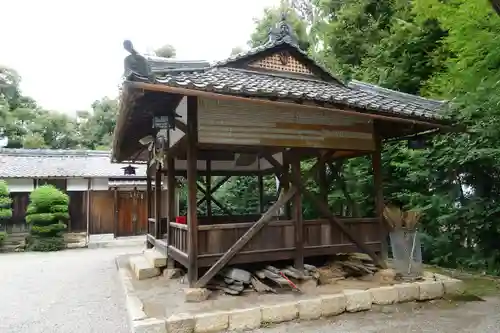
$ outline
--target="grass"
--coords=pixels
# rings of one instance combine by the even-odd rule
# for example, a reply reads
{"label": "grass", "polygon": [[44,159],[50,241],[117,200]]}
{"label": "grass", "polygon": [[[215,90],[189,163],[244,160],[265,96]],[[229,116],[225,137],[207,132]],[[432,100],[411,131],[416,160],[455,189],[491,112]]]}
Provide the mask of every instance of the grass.
{"label": "grass", "polygon": [[449,276],[462,280],[465,286],[464,294],[455,296],[454,299],[458,301],[470,301],[479,300],[478,298],[490,296],[500,295],[500,278],[485,276],[477,273],[446,269],[434,266],[427,266],[426,270],[431,272]]}

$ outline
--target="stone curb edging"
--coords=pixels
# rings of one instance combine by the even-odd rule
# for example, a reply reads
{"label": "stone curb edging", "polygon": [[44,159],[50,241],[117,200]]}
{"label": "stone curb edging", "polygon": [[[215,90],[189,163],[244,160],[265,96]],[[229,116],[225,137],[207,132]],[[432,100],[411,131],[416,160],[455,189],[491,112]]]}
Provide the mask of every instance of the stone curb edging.
{"label": "stone curb edging", "polygon": [[411,283],[404,283],[391,286],[385,286],[364,290],[346,290],[337,294],[323,295],[319,297],[277,304],[263,305],[254,308],[238,309],[195,314],[175,314],[166,319],[148,318],[143,310],[143,304],[134,293],[129,272],[125,269],[119,267],[117,262],[118,269],[126,295],[127,309],[130,323],[133,333],[207,333],[224,332],[228,330],[239,331],[257,329],[264,326],[295,320],[311,320],[338,315],[345,312],[357,312],[371,310],[372,304],[379,305],[386,305],[414,301],[425,301],[442,298],[446,294],[454,294],[463,292],[463,281],[442,275],[434,274],[432,279]]}
{"label": "stone curb edging", "polygon": [[165,319],[149,318],[143,310],[143,302],[135,295],[135,291],[131,281],[132,277],[127,269],[120,267],[118,260],[116,257],[115,262],[119,276],[125,295],[125,299],[129,325],[132,333],[165,333]]}

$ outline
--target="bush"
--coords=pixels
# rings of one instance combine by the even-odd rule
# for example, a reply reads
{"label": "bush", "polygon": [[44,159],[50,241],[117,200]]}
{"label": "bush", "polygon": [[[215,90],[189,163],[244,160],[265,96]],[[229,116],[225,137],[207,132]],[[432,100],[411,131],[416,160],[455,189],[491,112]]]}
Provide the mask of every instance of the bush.
{"label": "bush", "polygon": [[[12,200],[10,197],[8,187],[6,182],[2,180],[0,180],[0,220],[2,220],[10,219],[12,216],[12,207],[11,209]],[[0,225],[1,224],[3,223],[0,221]]]}
{"label": "bush", "polygon": [[10,197],[8,187],[6,182],[0,179],[0,247],[2,246],[7,236],[5,232],[2,231],[5,227],[6,220],[10,219],[12,216],[12,210],[11,206],[12,204],[12,200]]}
{"label": "bush", "polygon": [[45,185],[35,189],[30,196],[30,203],[26,212],[26,220],[31,226],[30,231],[30,235],[27,240],[28,250],[39,251],[55,251],[63,249],[65,245],[63,234],[68,226],[64,223],[69,219],[69,196],[51,185]]}

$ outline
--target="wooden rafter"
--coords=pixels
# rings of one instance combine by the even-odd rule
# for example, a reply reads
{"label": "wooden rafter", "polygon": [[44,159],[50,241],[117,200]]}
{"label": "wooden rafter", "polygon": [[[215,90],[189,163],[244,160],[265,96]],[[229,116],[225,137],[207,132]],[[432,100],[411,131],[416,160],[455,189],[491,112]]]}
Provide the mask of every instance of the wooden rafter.
{"label": "wooden rafter", "polygon": [[[383,268],[387,268],[387,264],[377,256],[375,252],[368,247],[355,235],[351,233],[349,229],[345,226],[343,222],[337,219],[331,212],[329,208],[328,204],[314,194],[309,191],[304,185],[303,181],[293,173],[289,178],[293,185],[301,191],[303,195],[307,196],[317,207],[324,216],[333,223],[337,225],[341,230],[349,239],[352,242],[357,245],[360,249],[371,257],[377,265]],[[275,168],[283,170],[282,166],[272,155],[265,153],[264,156]]]}
{"label": "wooden rafter", "polygon": [[[244,248],[244,247],[272,218],[279,210],[282,207],[298,192],[298,188],[294,186],[276,201],[261,217],[261,218],[250,227],[242,237],[237,240],[233,245],[212,267],[196,282],[195,287],[204,287],[224,266],[228,264],[235,255]],[[311,178],[314,174],[315,175],[320,164],[325,162],[326,156],[325,154],[305,175],[305,179]]]}

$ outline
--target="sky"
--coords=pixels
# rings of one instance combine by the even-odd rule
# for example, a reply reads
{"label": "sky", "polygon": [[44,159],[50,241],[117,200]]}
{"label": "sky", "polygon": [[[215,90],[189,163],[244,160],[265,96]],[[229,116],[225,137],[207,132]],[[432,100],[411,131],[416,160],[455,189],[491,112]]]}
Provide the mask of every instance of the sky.
{"label": "sky", "polygon": [[65,0],[0,0],[0,64],[16,69],[22,77],[21,86],[23,94],[31,96],[44,108],[73,114],[76,110],[88,110],[92,102],[105,96],[116,97],[123,70],[123,59],[127,54],[122,45],[125,39],[131,40],[138,51],[142,53],[169,43],[176,48],[177,58],[185,60],[216,60],[226,58],[235,46],[245,47],[254,26],[253,18],[260,17],[265,7],[276,5],[278,0],[132,0]]}

